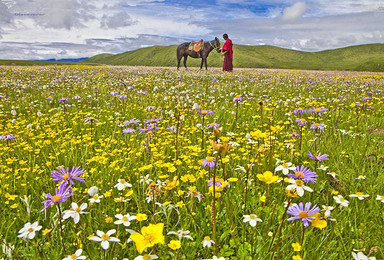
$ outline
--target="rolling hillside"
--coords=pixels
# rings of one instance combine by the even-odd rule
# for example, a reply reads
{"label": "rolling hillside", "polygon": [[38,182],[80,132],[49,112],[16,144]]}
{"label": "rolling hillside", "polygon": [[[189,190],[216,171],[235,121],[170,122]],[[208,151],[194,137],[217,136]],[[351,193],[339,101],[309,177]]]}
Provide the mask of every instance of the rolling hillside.
{"label": "rolling hillside", "polygon": [[[286,49],[267,45],[257,46],[234,45],[234,67],[243,68],[274,68],[297,69],[326,70],[347,70],[370,71],[384,71],[384,44],[367,44],[317,52],[305,52]],[[109,54],[101,54],[80,62],[81,63],[91,63],[113,65],[152,66],[167,66],[174,67],[177,65],[176,52],[177,45],[170,46],[157,46],[144,48],[115,55]],[[223,61],[222,56],[213,50],[208,57],[208,67],[221,67]],[[187,66],[192,67],[196,67],[200,66],[201,59],[195,59],[188,57]]]}

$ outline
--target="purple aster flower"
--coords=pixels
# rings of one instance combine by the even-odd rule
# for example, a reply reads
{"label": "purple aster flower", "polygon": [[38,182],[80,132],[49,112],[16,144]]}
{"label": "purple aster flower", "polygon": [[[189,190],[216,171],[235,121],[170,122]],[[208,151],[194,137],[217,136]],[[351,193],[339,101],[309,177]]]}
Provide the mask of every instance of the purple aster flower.
{"label": "purple aster flower", "polygon": [[145,95],[149,94],[147,93],[149,92],[141,91],[140,94]]}
{"label": "purple aster flower", "polygon": [[297,166],[293,174],[288,174],[288,177],[295,179],[299,179],[305,182],[306,183],[310,182],[314,184],[316,183],[316,178],[318,177],[315,172],[313,172],[309,169],[303,165],[301,167]]}
{"label": "purple aster flower", "polygon": [[150,130],[155,130],[159,129],[159,126],[158,128],[156,123],[150,123],[152,124],[148,124],[147,123],[146,128]]}
{"label": "purple aster flower", "polygon": [[141,133],[147,133],[149,130],[150,129],[138,127],[139,132],[139,136]]}
{"label": "purple aster flower", "polygon": [[205,110],[197,110],[197,114],[198,113],[204,116],[207,115],[212,115],[213,113],[213,111]]}
{"label": "purple aster flower", "polygon": [[65,102],[70,100],[70,98],[61,98],[57,101],[61,102]]}
{"label": "purple aster flower", "polygon": [[318,129],[323,130],[325,126],[323,123],[313,123],[310,127],[311,130],[315,130]]}
{"label": "purple aster flower", "polygon": [[113,96],[118,96],[119,94],[119,92],[115,91],[110,92],[110,95]]}
{"label": "purple aster flower", "polygon": [[291,137],[299,137],[300,135],[294,131],[290,131],[289,133],[291,134]]}
{"label": "purple aster flower", "polygon": [[124,100],[122,99],[127,99],[127,95],[123,94],[124,95],[120,95],[119,98],[119,99]]}
{"label": "purple aster flower", "polygon": [[146,106],[146,111],[152,111],[156,109],[156,108],[152,106],[148,106],[147,108]]}
{"label": "purple aster flower", "polygon": [[74,96],[74,99],[78,100],[82,98],[79,96]]}
{"label": "purple aster flower", "polygon": [[84,123],[93,123],[94,121],[99,122],[100,122],[100,121],[93,117],[88,117],[84,119]]}
{"label": "purple aster flower", "polygon": [[158,122],[158,121],[162,120],[162,117],[158,117],[160,118],[154,118],[146,120],[145,119],[145,124],[154,123]]}
{"label": "purple aster flower", "polygon": [[309,227],[309,222],[312,222],[313,219],[317,219],[313,215],[319,212],[320,208],[315,205],[311,210],[311,202],[307,202],[304,207],[303,203],[299,203],[299,205],[295,204],[294,204],[288,208],[287,213],[293,216],[293,217],[287,219],[287,221],[298,220],[302,220],[305,227]]}
{"label": "purple aster flower", "polygon": [[203,159],[203,163],[202,166],[204,169],[207,165],[210,169],[213,169],[215,166],[215,159],[212,157],[208,157],[205,159]]}
{"label": "purple aster flower", "polygon": [[47,100],[53,100],[53,97],[49,96],[48,95]]}
{"label": "purple aster flower", "polygon": [[211,123],[207,125],[207,129],[211,128],[216,129],[220,127],[220,124],[215,123]]}
{"label": "purple aster flower", "polygon": [[308,112],[306,109],[298,108],[299,109],[294,109],[293,112],[293,114],[297,115],[298,114],[304,114]]}
{"label": "purple aster flower", "polygon": [[317,161],[330,160],[326,157],[328,157],[328,154],[325,154],[321,155],[320,151],[317,156],[313,156],[310,151],[309,151],[307,155],[308,157]]}
{"label": "purple aster flower", "polygon": [[8,133],[9,132],[4,132],[3,135],[0,136],[0,140],[5,141],[5,140],[8,141],[15,139],[16,139],[16,136],[13,135]]}
{"label": "purple aster flower", "polygon": [[125,130],[124,128],[122,132],[125,133],[129,133],[127,134],[135,132],[137,130],[130,128],[126,128]]}
{"label": "purple aster flower", "polygon": [[296,122],[297,122],[299,126],[306,126],[308,122],[305,120],[307,119],[301,118],[297,119],[296,118]]}
{"label": "purple aster flower", "polygon": [[141,121],[137,119],[132,119],[128,121],[126,121],[122,124],[125,126],[126,126],[130,124],[136,124],[136,125]]}
{"label": "purple aster flower", "polygon": [[309,111],[317,114],[320,114],[328,110],[327,108],[311,108],[313,109],[309,109]]}
{"label": "purple aster flower", "polygon": [[64,202],[65,201],[70,197],[71,197],[73,193],[72,194],[71,186],[66,186],[65,182],[64,184],[63,182],[59,187],[58,189],[56,186],[55,191],[55,195],[53,196],[49,194],[45,194],[46,197],[50,199],[42,202],[44,204],[44,208],[41,211],[41,212],[46,210],[47,208],[60,202]]}
{"label": "purple aster flower", "polygon": [[71,171],[69,171],[69,167],[65,168],[59,165],[58,170],[51,171],[53,180],[59,183],[64,182],[62,183],[72,185],[74,184],[73,180],[79,181],[85,183],[85,182],[82,177],[81,179],[79,176],[85,172],[85,170],[80,168],[81,167],[72,167]]}
{"label": "purple aster flower", "polygon": [[243,100],[241,96],[240,95],[236,95],[234,99],[233,98],[233,103],[239,102],[243,102]]}

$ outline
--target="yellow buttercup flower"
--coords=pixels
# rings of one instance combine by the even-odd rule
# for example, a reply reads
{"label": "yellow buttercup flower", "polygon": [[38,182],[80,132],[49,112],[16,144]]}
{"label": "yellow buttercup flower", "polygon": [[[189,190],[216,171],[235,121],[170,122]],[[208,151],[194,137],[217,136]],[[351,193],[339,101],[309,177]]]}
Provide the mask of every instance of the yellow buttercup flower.
{"label": "yellow buttercup flower", "polygon": [[297,243],[292,243],[293,250],[296,251],[301,251],[301,247],[300,243],[299,243],[295,242]]}
{"label": "yellow buttercup flower", "polygon": [[278,176],[274,176],[272,172],[268,171],[267,171],[262,174],[257,174],[257,178],[261,181],[268,183],[266,184],[271,184],[276,182],[279,178]]}
{"label": "yellow buttercup flower", "polygon": [[181,244],[179,240],[171,240],[169,244],[168,243],[168,248],[169,246],[172,250],[176,250],[180,248],[181,248]]}
{"label": "yellow buttercup flower", "polygon": [[326,220],[322,220],[321,218],[321,214],[319,213],[317,213],[311,216],[312,217],[316,217],[316,219],[313,219],[312,222],[312,226],[313,226],[320,229],[321,230],[327,226],[327,224]]}
{"label": "yellow buttercup flower", "polygon": [[136,246],[137,251],[141,254],[144,250],[145,248],[152,247],[156,244],[165,244],[163,232],[164,224],[165,223],[159,223],[157,224],[151,224],[147,226],[141,228],[141,234],[137,232],[133,233],[130,237],[130,239],[134,241]]}

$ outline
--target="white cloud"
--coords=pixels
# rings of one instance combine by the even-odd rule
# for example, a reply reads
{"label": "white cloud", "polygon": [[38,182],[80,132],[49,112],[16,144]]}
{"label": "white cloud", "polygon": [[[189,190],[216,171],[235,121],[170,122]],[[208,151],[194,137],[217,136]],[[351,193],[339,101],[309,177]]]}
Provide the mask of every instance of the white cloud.
{"label": "white cloud", "polygon": [[297,19],[301,17],[304,13],[306,9],[306,3],[304,2],[298,2],[293,5],[284,9],[282,19],[285,21],[292,21]]}

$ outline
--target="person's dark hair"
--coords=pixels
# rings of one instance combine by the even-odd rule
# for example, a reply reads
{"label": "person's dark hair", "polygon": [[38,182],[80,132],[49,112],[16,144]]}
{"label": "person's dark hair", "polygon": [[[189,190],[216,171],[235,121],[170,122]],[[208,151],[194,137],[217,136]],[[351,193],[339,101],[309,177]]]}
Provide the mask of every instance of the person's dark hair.
{"label": "person's dark hair", "polygon": [[223,34],[223,38],[226,39],[228,38],[228,34],[224,33],[226,34]]}

